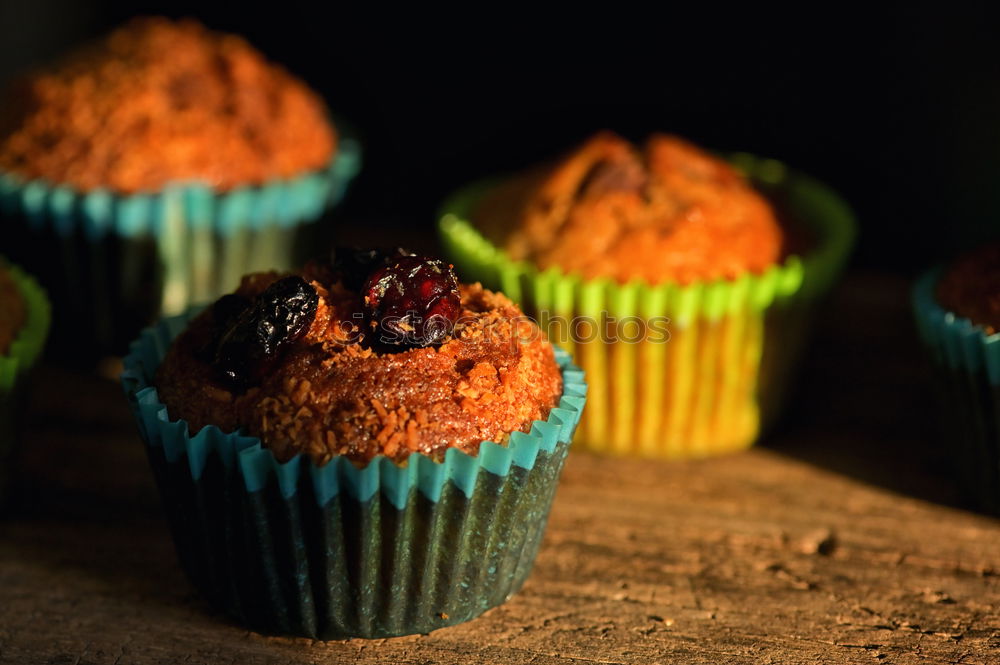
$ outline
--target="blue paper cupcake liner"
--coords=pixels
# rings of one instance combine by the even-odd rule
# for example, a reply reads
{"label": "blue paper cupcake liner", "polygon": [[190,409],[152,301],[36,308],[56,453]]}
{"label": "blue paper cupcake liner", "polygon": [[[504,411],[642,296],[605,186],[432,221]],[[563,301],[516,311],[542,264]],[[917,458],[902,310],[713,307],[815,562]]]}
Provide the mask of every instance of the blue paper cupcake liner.
{"label": "blue paper cupcake liner", "polygon": [[356,140],[342,137],[336,155],[327,168],[295,178],[220,193],[201,183],[174,183],[154,192],[120,195],[108,190],[80,191],[39,180],[24,181],[0,172],[0,215],[5,221],[13,259],[38,276],[51,294],[61,321],[55,332],[71,327],[73,354],[92,346],[99,352],[121,352],[137,333],[161,314],[178,314],[195,304],[204,304],[235,288],[244,274],[261,270],[286,269],[299,262],[294,253],[305,224],[314,221],[342,198],[348,184],[360,169],[360,146]]}
{"label": "blue paper cupcake liner", "polygon": [[171,419],[151,382],[172,339],[186,326],[192,313],[167,319],[143,332],[124,361],[123,386],[142,435],[165,506],[180,561],[193,583],[214,603],[254,630],[319,638],[384,637],[425,632],[471,619],[508,599],[526,581],[539,546],[559,475],[587,395],[582,373],[563,351],[555,350],[564,381],[563,397],[545,421],[534,421],[528,433],[514,432],[506,446],[484,441],[475,457],[450,448],[441,462],[415,453],[402,466],[381,455],[361,469],[340,457],[319,468],[302,454],[282,464],[256,438],[206,427],[192,437],[185,422]]}
{"label": "blue paper cupcake liner", "polygon": [[945,425],[942,442],[953,454],[957,475],[963,491],[979,508],[1000,515],[1000,332],[990,335],[980,326],[947,310],[936,302],[935,289],[943,271],[939,268],[924,274],[915,284],[912,296],[919,334],[932,355],[938,377],[938,385],[942,393],[943,415]]}

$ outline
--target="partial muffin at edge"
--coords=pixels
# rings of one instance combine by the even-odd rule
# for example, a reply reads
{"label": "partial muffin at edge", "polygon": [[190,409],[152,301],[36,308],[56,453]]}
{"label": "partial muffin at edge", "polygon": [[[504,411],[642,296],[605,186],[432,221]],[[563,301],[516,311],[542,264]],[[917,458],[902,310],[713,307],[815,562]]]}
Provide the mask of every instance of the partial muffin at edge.
{"label": "partial muffin at edge", "polygon": [[963,255],[956,260],[947,268],[938,284],[936,291],[937,300],[945,308],[959,316],[970,320],[975,324],[983,327],[987,335],[1000,331],[1000,242],[978,248]]}
{"label": "partial muffin at edge", "polygon": [[0,263],[0,356],[5,355],[10,349],[11,345],[18,336],[27,319],[27,311],[26,304],[12,276],[4,266]]}

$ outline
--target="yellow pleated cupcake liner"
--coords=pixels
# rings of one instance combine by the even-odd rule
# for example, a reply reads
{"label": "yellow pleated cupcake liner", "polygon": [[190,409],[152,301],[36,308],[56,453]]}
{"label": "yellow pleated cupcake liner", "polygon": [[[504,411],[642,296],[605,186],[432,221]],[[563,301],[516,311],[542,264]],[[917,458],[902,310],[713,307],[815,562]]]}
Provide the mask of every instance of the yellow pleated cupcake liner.
{"label": "yellow pleated cupcake liner", "polygon": [[[791,172],[778,162],[739,153],[732,158],[762,192],[779,202],[795,223],[812,234],[810,250],[800,256],[792,256],[761,274],[746,274],[737,279],[694,283],[683,286],[672,283],[651,285],[637,280],[623,285],[608,279],[588,280],[553,269],[541,271],[529,263],[513,261],[475,228],[468,217],[477,200],[497,182],[477,183],[457,193],[446,203],[439,225],[444,249],[464,281],[480,281],[516,300],[587,373],[590,386],[587,406],[576,439],[585,448],[610,454],[672,458],[707,456],[748,448],[779,411],[788,382],[807,335],[811,310],[832,285],[847,259],[855,233],[854,217],[846,204],[829,188],[806,176]],[[569,334],[574,321],[578,328],[595,325],[591,336]],[[611,319],[619,332],[634,328],[625,341],[609,333]],[[656,337],[653,325],[664,325],[668,338]]]}

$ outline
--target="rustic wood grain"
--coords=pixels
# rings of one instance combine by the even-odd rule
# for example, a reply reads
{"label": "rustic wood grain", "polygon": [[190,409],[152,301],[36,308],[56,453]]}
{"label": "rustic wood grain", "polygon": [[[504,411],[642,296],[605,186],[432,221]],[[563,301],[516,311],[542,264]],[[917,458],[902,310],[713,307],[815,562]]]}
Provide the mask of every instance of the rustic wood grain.
{"label": "rustic wood grain", "polygon": [[957,508],[958,493],[941,470],[946,459],[933,428],[925,363],[911,335],[903,280],[866,274],[849,281],[829,308],[786,425],[752,452],[722,459],[677,463],[605,459],[576,452],[570,456],[535,571],[524,590],[507,604],[468,624],[415,637],[322,643],[252,634],[204,606],[178,569],[144,456],[117,386],[111,381],[49,369],[43,370],[22,467],[17,495],[0,527],[0,663],[130,664],[179,663],[643,663],[1000,663],[1000,521]]}

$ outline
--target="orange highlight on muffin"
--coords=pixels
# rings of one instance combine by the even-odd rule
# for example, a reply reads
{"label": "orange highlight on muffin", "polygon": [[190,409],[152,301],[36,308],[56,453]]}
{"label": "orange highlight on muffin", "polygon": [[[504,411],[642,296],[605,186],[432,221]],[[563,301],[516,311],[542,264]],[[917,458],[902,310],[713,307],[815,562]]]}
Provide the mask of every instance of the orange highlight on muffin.
{"label": "orange highlight on muffin", "polygon": [[327,166],[337,149],[337,136],[322,100],[301,81],[271,62],[239,36],[211,31],[191,19],[176,22],[163,18],[140,18],[129,22],[103,38],[20,80],[6,97],[7,105],[0,113],[0,169],[27,179],[40,178],[86,191],[104,187],[120,193],[155,190],[170,182],[199,181],[221,190],[291,177]]}
{"label": "orange highlight on muffin", "polygon": [[608,277],[623,283],[636,279],[654,283],[670,281],[685,285],[698,280],[733,279],[746,272],[761,273],[781,259],[783,232],[770,205],[733,167],[675,136],[653,135],[640,153],[623,139],[607,132],[598,134],[553,169],[530,198],[506,244],[511,258],[529,260],[544,269],[554,266],[590,279]]}

